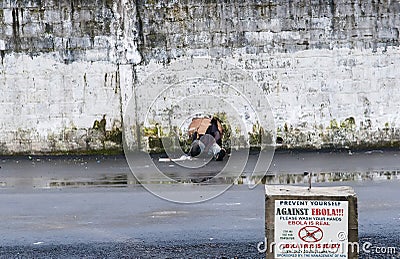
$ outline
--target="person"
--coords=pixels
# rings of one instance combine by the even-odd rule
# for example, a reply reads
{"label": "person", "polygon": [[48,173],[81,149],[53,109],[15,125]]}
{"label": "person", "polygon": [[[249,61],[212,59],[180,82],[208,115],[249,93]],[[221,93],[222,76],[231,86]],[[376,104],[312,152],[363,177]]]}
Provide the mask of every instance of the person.
{"label": "person", "polygon": [[210,120],[208,119],[203,119],[201,120],[196,130],[192,130],[192,144],[189,153],[190,157],[195,157],[200,155],[206,153],[213,156],[217,161],[222,161],[226,154],[225,148],[222,148],[222,128],[217,118],[212,118],[207,127],[204,134],[200,134],[202,133],[199,129],[205,120]]}

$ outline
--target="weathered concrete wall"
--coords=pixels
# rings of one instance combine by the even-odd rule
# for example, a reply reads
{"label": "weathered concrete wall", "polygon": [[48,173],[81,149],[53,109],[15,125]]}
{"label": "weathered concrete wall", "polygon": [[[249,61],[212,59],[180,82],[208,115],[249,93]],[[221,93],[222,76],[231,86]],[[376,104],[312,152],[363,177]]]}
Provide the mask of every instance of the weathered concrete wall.
{"label": "weathered concrete wall", "polygon": [[167,62],[189,56],[202,56],[221,57],[249,72],[268,96],[275,116],[278,138],[286,147],[313,148],[387,146],[399,146],[399,105],[396,101],[400,93],[398,82],[399,50],[400,2],[396,1],[184,1],[149,1],[139,7],[143,26],[143,36],[141,51],[146,62],[158,61]]}
{"label": "weathered concrete wall", "polygon": [[[368,146],[399,146],[400,133],[398,72],[400,51],[399,45],[400,1],[238,1],[132,1],[83,0],[77,1],[4,1],[0,3],[0,43],[1,65],[0,84],[3,93],[0,97],[0,152],[7,153],[39,151],[45,152],[120,148],[119,135],[125,106],[130,98],[138,80],[142,80],[157,69],[170,62],[193,56],[220,57],[248,71],[267,95],[273,109],[278,136],[285,146],[306,148]],[[106,132],[93,128],[94,120],[99,120],[106,114]]]}
{"label": "weathered concrete wall", "polygon": [[[1,68],[0,79],[1,92],[0,101],[1,112],[0,123],[0,153],[49,152],[91,151],[105,149],[114,149],[121,150],[122,112],[123,87],[132,88],[132,64],[139,63],[141,58],[136,48],[135,38],[137,33],[134,25],[136,12],[134,3],[107,1],[4,1],[0,2],[0,26],[2,33],[0,37]],[[105,123],[101,121],[105,114]]]}

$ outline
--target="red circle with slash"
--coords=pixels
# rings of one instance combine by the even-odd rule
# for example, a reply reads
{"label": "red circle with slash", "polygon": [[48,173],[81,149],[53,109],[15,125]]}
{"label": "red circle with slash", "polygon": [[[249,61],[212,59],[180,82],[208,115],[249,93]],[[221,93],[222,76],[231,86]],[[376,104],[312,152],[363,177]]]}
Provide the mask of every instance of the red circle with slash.
{"label": "red circle with slash", "polygon": [[321,228],[314,226],[306,226],[302,228],[299,231],[298,235],[301,240],[305,242],[316,242],[320,241],[323,237],[323,232]]}

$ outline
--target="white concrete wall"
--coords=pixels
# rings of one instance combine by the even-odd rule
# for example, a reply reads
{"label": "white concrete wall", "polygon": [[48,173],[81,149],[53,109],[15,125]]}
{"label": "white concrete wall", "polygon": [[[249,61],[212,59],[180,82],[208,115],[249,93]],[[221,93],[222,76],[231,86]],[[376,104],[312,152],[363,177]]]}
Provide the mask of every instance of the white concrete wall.
{"label": "white concrete wall", "polygon": [[[2,1],[0,11],[0,27],[5,33],[0,36],[0,49],[1,53],[0,76],[0,154],[31,153],[68,153],[75,152],[90,153],[96,150],[117,150],[121,152],[121,143],[115,139],[115,134],[122,130],[122,103],[126,89],[132,91],[132,64],[140,62],[141,57],[136,47],[134,24],[136,15],[135,6],[127,1],[119,1],[110,5],[106,2],[89,1],[79,4],[75,1],[44,2]],[[93,129],[94,122],[102,119],[106,115],[105,131]]]}
{"label": "white concrete wall", "polygon": [[[335,147],[342,148],[353,147],[384,146],[399,140],[400,114],[400,103],[396,101],[400,98],[400,89],[398,83],[399,72],[396,68],[400,65],[400,47],[391,47],[385,51],[381,50],[374,52],[370,50],[361,50],[344,48],[328,50],[307,50],[289,53],[260,54],[256,55],[238,52],[232,57],[225,58],[226,62],[233,64],[247,72],[254,80],[254,84],[261,88],[269,102],[274,116],[277,136],[283,138],[284,146],[290,148],[314,148]],[[162,65],[150,64],[137,69],[136,73],[140,81],[145,81],[147,76],[162,68]],[[355,124],[350,125],[345,121],[353,117]],[[179,59],[171,63],[180,63]]]}
{"label": "white concrete wall", "polygon": [[[85,148],[87,139],[91,135],[87,132],[92,128],[95,120],[101,120],[104,113],[107,121],[106,127],[109,131],[117,120],[121,124],[120,103],[120,90],[117,82],[118,78],[116,66],[110,63],[102,63],[78,62],[68,65],[59,62],[50,55],[43,55],[31,58],[25,54],[19,55],[6,55],[3,60],[0,84],[3,90],[0,96],[0,103],[2,114],[0,119],[2,151],[7,152],[41,151],[45,152],[54,151],[65,151]],[[99,143],[92,143],[94,149]]]}
{"label": "white concrete wall", "polygon": [[[126,106],[139,83],[159,68],[193,56],[220,58],[247,71],[267,96],[274,114],[276,135],[283,139],[284,147],[292,148],[357,147],[399,147],[400,140],[399,99],[400,95],[399,80],[400,50],[399,46],[400,8],[398,1],[366,1],[355,3],[348,1],[334,1],[330,3],[296,4],[283,1],[210,3],[172,1],[144,2],[128,1],[95,1],[77,2],[61,1],[57,3],[49,0],[40,2],[22,1],[2,1],[0,11],[0,52],[1,56],[0,71],[0,154],[43,152],[84,152],[105,149],[121,149],[121,144],[110,139],[108,135],[120,128]],[[95,120],[100,120],[105,113],[107,134],[92,129]],[[355,125],[341,124],[348,118],[354,118]]]}
{"label": "white concrete wall", "polygon": [[[352,49],[344,48],[328,50],[308,50],[287,54],[280,54],[240,55],[234,59],[238,65],[246,69],[260,85],[267,94],[272,107],[279,136],[283,138],[285,144],[291,147],[302,147],[311,146],[316,148],[332,145],[340,147],[362,145],[369,143],[382,144],[386,141],[398,141],[400,136],[399,128],[400,124],[400,103],[396,101],[400,98],[399,72],[397,68],[400,64],[400,47],[392,47],[384,51],[380,49],[376,52],[366,49]],[[350,127],[341,124],[349,117],[355,118],[355,125]],[[333,120],[337,122],[339,129],[331,129],[334,124]]]}

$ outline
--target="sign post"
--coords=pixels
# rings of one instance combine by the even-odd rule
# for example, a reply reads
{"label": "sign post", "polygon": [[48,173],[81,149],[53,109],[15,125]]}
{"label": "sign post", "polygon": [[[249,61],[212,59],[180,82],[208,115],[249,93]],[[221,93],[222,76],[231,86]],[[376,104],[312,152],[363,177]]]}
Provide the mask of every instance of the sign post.
{"label": "sign post", "polygon": [[271,185],[266,187],[266,258],[284,259],[289,258],[344,258],[349,259],[358,258],[358,229],[357,198],[352,188],[343,186],[341,187],[314,187],[311,189],[295,186],[281,186]]}

